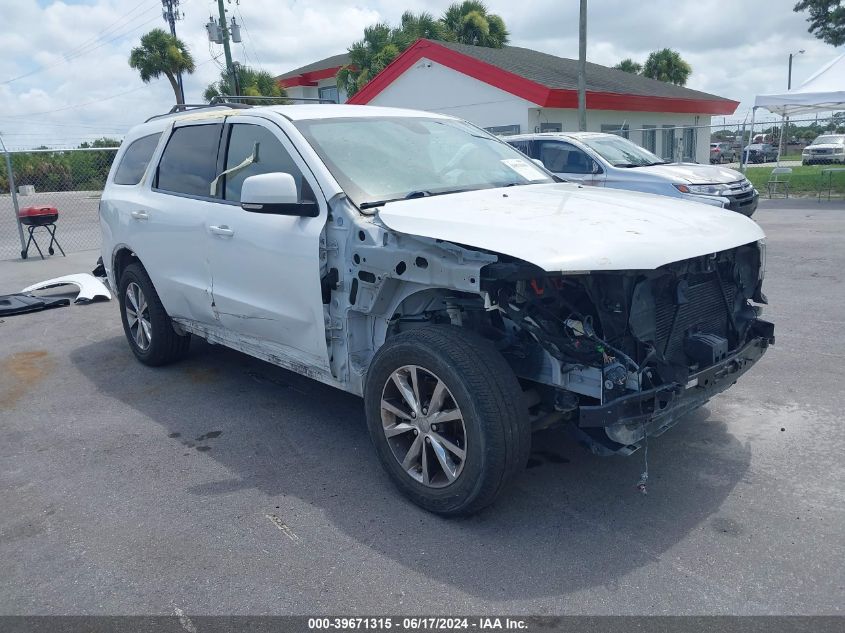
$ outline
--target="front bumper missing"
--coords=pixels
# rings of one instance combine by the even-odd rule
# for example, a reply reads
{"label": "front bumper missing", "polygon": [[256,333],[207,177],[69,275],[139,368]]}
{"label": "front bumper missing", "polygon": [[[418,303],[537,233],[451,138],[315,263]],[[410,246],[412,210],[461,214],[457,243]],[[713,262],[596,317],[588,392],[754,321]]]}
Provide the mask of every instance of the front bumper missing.
{"label": "front bumper missing", "polygon": [[606,434],[613,442],[631,449],[646,436],[657,436],[678,422],[683,416],[701,406],[711,398],[729,387],[762,357],[769,345],[774,343],[773,324],[758,319],[751,327],[751,338],[745,345],[723,361],[690,375],[687,385],[675,383],[621,397],[604,405],[579,407],[578,425],[583,428],[603,427]]}

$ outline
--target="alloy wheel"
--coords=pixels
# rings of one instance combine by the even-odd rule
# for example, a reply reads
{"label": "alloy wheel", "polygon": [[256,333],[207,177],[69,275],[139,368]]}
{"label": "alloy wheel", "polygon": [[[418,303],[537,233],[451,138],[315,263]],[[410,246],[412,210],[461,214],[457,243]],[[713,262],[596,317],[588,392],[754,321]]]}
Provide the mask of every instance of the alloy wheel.
{"label": "alloy wheel", "polygon": [[151,344],[152,328],[148,304],[141,288],[136,282],[130,282],[126,288],[124,308],[130,335],[139,349],[147,350]]}
{"label": "alloy wheel", "polygon": [[455,482],[461,474],[466,458],[466,430],[462,413],[446,384],[431,371],[416,365],[407,365],[396,369],[388,378],[383,388],[380,408],[383,431],[394,456],[405,472],[417,482],[432,488],[442,488]]}

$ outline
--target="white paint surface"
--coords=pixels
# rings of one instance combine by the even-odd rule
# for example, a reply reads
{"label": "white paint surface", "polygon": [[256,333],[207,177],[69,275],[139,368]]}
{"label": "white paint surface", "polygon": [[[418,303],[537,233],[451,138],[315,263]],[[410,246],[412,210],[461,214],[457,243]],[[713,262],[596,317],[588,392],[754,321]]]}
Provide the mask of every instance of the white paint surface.
{"label": "white paint surface", "polygon": [[491,189],[387,203],[379,212],[379,218],[390,228],[399,232],[468,245],[512,256],[534,264],[548,271],[596,271],[653,269],[668,263],[717,252],[763,239],[765,234],[755,222],[734,212],[660,196],[607,189],[586,188],[567,183]]}

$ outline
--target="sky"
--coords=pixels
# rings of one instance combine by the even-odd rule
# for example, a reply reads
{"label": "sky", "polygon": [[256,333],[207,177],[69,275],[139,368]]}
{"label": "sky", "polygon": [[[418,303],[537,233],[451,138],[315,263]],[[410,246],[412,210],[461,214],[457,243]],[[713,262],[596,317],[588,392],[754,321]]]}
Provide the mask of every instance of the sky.
{"label": "sky", "polygon": [[[82,141],[105,136],[120,138],[127,129],[151,115],[167,111],[174,103],[173,92],[165,77],[145,85],[128,63],[129,52],[144,33],[155,27],[167,28],[161,16],[161,0],[1,0],[3,20],[0,29],[0,133],[9,148],[77,146]],[[796,0],[589,0],[587,60],[610,66],[627,57],[643,62],[650,51],[666,47],[676,48],[694,69],[687,86],[742,102],[733,118],[745,119],[756,94],[786,90],[788,53],[805,50],[793,60],[793,87],[802,84],[813,72],[842,52],[808,34],[805,15],[791,11]],[[451,0],[358,1],[312,0],[225,0],[225,7],[242,25],[243,43],[233,45],[233,58],[276,75],[342,51],[362,35],[364,27],[381,20],[396,24],[403,10],[428,11],[439,17]],[[487,0],[490,10],[502,16],[511,34],[511,43],[567,58],[578,58],[578,0]],[[217,0],[181,0],[182,20],[177,23],[177,34],[188,44],[197,64],[195,73],[185,78],[186,101],[200,103],[203,89],[221,74],[223,47],[208,43],[204,25],[216,10]]]}

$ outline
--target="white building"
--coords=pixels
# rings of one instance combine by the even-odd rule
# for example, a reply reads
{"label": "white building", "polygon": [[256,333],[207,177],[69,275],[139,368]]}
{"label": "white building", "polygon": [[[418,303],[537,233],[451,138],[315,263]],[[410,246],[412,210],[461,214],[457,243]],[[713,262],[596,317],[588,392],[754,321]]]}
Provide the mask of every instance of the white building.
{"label": "white building", "polygon": [[341,103],[346,102],[346,95],[344,91],[338,92],[336,76],[339,70],[350,62],[348,54],[338,54],[293,70],[276,77],[277,82],[286,89],[289,96],[296,99],[322,99],[330,102]]}
{"label": "white building", "polygon": [[[349,103],[413,108],[454,115],[499,134],[577,130],[577,61],[518,47],[489,48],[421,39],[405,51],[350,99]],[[594,64],[587,64],[587,130],[618,133],[670,160],[679,158],[705,163],[709,162],[710,119],[712,115],[731,115],[739,102]],[[337,93],[335,75],[346,60],[341,54],[280,76],[280,80],[292,97],[317,97]],[[337,101],[346,101],[342,93]]]}

